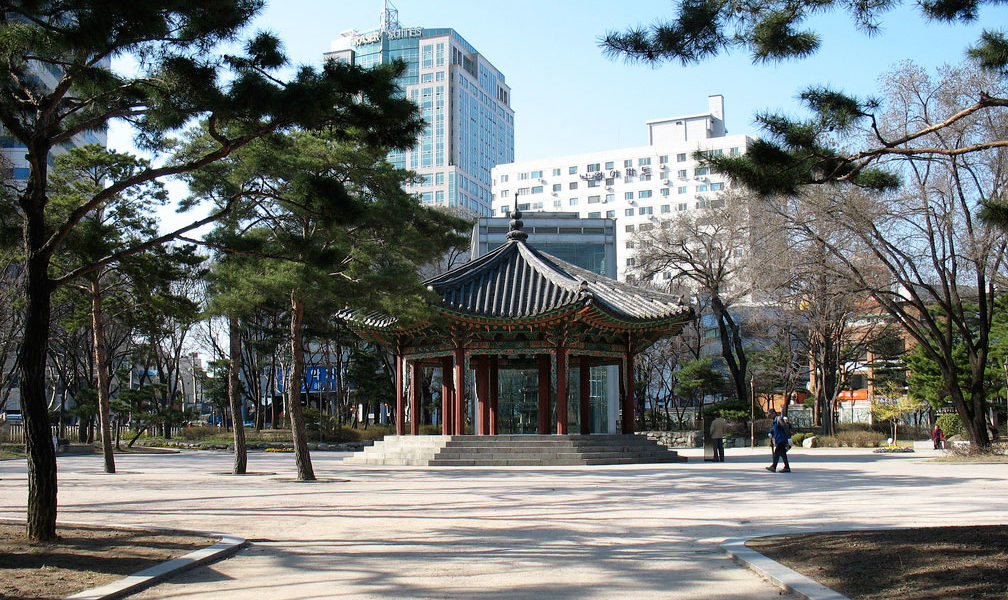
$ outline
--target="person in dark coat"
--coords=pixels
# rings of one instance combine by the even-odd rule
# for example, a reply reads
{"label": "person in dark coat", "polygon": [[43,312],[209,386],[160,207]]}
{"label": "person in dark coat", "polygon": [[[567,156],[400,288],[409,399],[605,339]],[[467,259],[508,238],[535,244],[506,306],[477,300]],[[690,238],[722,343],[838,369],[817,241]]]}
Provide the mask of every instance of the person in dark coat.
{"label": "person in dark coat", "polygon": [[791,433],[790,426],[784,418],[777,415],[776,411],[771,410],[769,414],[772,420],[772,426],[770,434],[774,449],[772,465],[765,468],[771,472],[776,472],[778,463],[782,459],[784,467],[780,472],[791,472],[787,455]]}

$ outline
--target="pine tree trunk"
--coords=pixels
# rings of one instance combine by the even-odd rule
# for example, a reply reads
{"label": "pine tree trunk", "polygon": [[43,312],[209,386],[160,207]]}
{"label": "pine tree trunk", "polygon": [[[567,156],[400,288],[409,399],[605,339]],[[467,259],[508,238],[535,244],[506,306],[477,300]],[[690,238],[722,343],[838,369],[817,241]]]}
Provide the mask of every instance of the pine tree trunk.
{"label": "pine tree trunk", "polygon": [[287,381],[287,410],[291,424],[292,436],[299,481],[312,481],[316,479],[313,470],[307,443],[307,437],[300,399],[301,384],[304,378],[303,318],[304,306],[298,290],[293,290],[290,297],[291,305],[290,335],[292,358],[290,370]]}
{"label": "pine tree trunk", "polygon": [[228,396],[231,415],[233,423],[234,459],[233,474],[242,475],[246,473],[247,465],[247,448],[241,407],[242,403],[239,375],[241,368],[241,342],[239,322],[237,316],[229,316],[229,355],[230,363],[228,373]]}
{"label": "pine tree trunk", "polygon": [[99,275],[95,275],[91,282],[91,310],[92,338],[96,370],[98,407],[105,473],[116,473],[113,446],[109,396],[110,378],[107,366],[107,352],[105,344]]}
{"label": "pine tree trunk", "polygon": [[45,371],[48,341],[50,332],[51,286],[48,276],[49,255],[38,252],[47,239],[42,202],[34,202],[30,188],[21,203],[25,221],[24,235],[27,254],[25,262],[25,294],[27,302],[20,355],[21,379],[21,405],[24,418],[28,472],[27,537],[34,542],[56,541],[57,495],[57,470],[55,450],[52,443],[50,422],[45,394]]}

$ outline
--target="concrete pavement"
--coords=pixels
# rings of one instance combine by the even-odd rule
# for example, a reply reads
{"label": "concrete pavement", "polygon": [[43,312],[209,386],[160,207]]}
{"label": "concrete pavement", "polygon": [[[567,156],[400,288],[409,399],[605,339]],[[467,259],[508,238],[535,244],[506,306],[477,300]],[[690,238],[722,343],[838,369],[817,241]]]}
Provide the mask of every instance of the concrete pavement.
{"label": "concrete pavement", "polygon": [[[319,452],[312,456],[319,483],[298,483],[291,454],[250,454],[250,476],[226,476],[232,460],[228,453],[188,452],[175,455],[134,455],[117,457],[118,475],[103,475],[100,456],[60,456],[61,520],[223,531],[250,539],[251,545],[233,558],[190,572],[133,597],[140,598],[298,598],[491,598],[528,599],[600,598],[752,599],[778,597],[778,589],[726,557],[718,546],[723,539],[812,530],[1003,522],[1008,505],[1008,465],[926,463],[933,450],[893,456],[846,449],[792,450],[792,474],[767,473],[767,450],[728,449],[726,463],[702,463],[698,451],[686,451],[693,462],[680,464],[587,467],[435,468],[343,466],[339,455]],[[0,464],[0,517],[22,517],[26,493],[24,462],[3,460]]]}

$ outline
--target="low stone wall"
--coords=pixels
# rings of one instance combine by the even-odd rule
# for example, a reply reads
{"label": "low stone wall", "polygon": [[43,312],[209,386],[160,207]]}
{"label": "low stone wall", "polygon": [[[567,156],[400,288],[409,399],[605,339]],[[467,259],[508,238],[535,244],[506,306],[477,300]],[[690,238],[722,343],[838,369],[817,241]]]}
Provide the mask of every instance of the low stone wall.
{"label": "low stone wall", "polygon": [[638,432],[638,435],[642,435],[663,445],[669,448],[696,448],[702,446],[702,437],[700,429],[691,431],[650,431]]}

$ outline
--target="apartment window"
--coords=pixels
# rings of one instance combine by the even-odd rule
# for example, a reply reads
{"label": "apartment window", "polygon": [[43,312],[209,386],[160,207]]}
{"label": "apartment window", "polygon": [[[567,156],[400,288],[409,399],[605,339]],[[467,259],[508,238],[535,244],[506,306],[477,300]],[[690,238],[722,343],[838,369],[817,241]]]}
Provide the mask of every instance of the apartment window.
{"label": "apartment window", "polygon": [[503,190],[501,190],[500,195],[501,198],[507,198],[509,194],[509,190],[505,189]]}
{"label": "apartment window", "polygon": [[659,164],[664,164],[668,163],[668,159],[669,159],[668,155],[663,155],[659,156]]}
{"label": "apartment window", "polygon": [[650,173],[642,173],[639,180],[643,182],[650,181],[652,177]]}
{"label": "apartment window", "polygon": [[625,200],[632,200],[634,197],[633,192],[625,192],[624,197]]}
{"label": "apartment window", "polygon": [[504,183],[508,182],[508,176],[507,174],[503,174],[502,176],[501,174],[501,182]]}
{"label": "apartment window", "polygon": [[668,197],[670,194],[670,189],[668,188],[661,188],[660,192],[662,197]]}
{"label": "apartment window", "polygon": [[683,169],[677,171],[677,176],[682,179],[685,179],[687,176],[687,170]]}
{"label": "apartment window", "polygon": [[561,207],[562,205],[562,200],[558,199],[555,199],[553,203],[553,206],[556,207]]}
{"label": "apartment window", "polygon": [[687,204],[685,203],[679,203],[677,206],[677,211],[681,212],[687,210]]}
{"label": "apartment window", "polygon": [[574,181],[569,183],[569,189],[573,190],[574,189],[578,189],[578,182]]}
{"label": "apartment window", "polygon": [[706,167],[697,167],[694,172],[695,176],[701,176],[706,175],[709,173],[709,169]]}
{"label": "apartment window", "polygon": [[638,193],[638,197],[641,198],[651,198],[652,196],[652,190],[640,190]]}
{"label": "apartment window", "polygon": [[596,172],[601,170],[600,168],[600,164],[598,163],[591,163],[586,166],[588,172]]}
{"label": "apartment window", "polygon": [[649,223],[643,223],[639,225],[638,230],[642,232],[651,230],[653,227],[653,225]]}
{"label": "apartment window", "polygon": [[589,212],[588,214],[588,218],[599,218],[601,217],[601,213],[599,212]]}
{"label": "apartment window", "polygon": [[605,169],[608,170],[614,169],[614,162],[612,161],[606,161],[605,164]]}
{"label": "apartment window", "polygon": [[740,150],[738,147],[734,147],[730,149],[730,156],[739,156],[740,154]]}
{"label": "apartment window", "polygon": [[544,173],[540,170],[535,170],[531,172],[531,177],[535,179],[536,178],[542,178],[542,173]]}
{"label": "apartment window", "polygon": [[708,185],[704,184],[702,184],[697,186],[697,192],[707,192],[708,190]]}
{"label": "apartment window", "polygon": [[553,192],[561,191],[562,187],[562,185],[560,184],[553,184],[552,189]]}
{"label": "apartment window", "polygon": [[534,194],[539,194],[543,193],[544,188],[542,187],[544,186],[533,186],[531,189],[531,193]]}
{"label": "apartment window", "polygon": [[606,178],[605,183],[607,187],[612,186],[615,184],[614,178],[610,177],[611,178]]}
{"label": "apartment window", "polygon": [[676,158],[677,162],[685,162],[687,159],[687,154],[685,153],[680,153],[676,155]]}
{"label": "apartment window", "polygon": [[595,187],[599,187],[601,183],[601,181],[597,179],[593,179],[588,181],[588,187],[590,188]]}
{"label": "apartment window", "polygon": [[556,168],[552,169],[552,175],[555,176],[560,176],[561,174],[561,169],[559,168]]}
{"label": "apartment window", "polygon": [[724,183],[722,182],[718,182],[716,183],[711,183],[710,186],[710,190],[713,191],[719,191],[724,189]]}
{"label": "apartment window", "polygon": [[626,266],[630,267],[634,267],[636,263],[635,258],[627,258],[626,261]]}
{"label": "apartment window", "polygon": [[529,178],[529,174],[526,172],[521,172],[523,173],[519,173],[519,180],[526,180]]}
{"label": "apartment window", "polygon": [[601,199],[602,198],[598,195],[591,195],[593,196],[588,196],[587,201],[588,204],[600,203]]}
{"label": "apartment window", "polygon": [[628,241],[625,243],[625,247],[629,249],[633,249],[635,246],[634,242],[632,241]]}
{"label": "apartment window", "polygon": [[638,214],[641,215],[649,215],[653,214],[653,207],[649,206],[643,206],[638,208]]}
{"label": "apartment window", "polygon": [[530,206],[529,202],[524,204],[518,204],[518,210],[521,211],[526,211],[530,210]]}
{"label": "apartment window", "polygon": [[687,186],[680,186],[678,187],[677,188],[677,193],[680,194],[686,194],[687,192]]}
{"label": "apartment window", "polygon": [[631,159],[625,159],[623,163],[624,168],[633,166],[633,160]]}
{"label": "apartment window", "polygon": [[609,218],[615,218],[616,215],[615,210],[608,210],[610,211],[606,211],[606,217]]}
{"label": "apartment window", "polygon": [[530,190],[530,188],[526,187],[522,188],[518,188],[518,194],[521,195],[525,195],[529,194]]}
{"label": "apartment window", "polygon": [[625,209],[625,216],[633,216],[634,212],[633,208],[629,208]]}
{"label": "apartment window", "polygon": [[569,205],[572,206],[576,206],[578,203],[578,198],[574,197],[569,199]]}
{"label": "apartment window", "polygon": [[638,166],[643,166],[652,164],[651,163],[651,158],[649,157],[638,158]]}
{"label": "apartment window", "polygon": [[669,205],[661,205],[661,213],[663,214],[667,214],[671,212],[671,206]]}
{"label": "apartment window", "polygon": [[606,194],[605,201],[607,203],[616,201],[615,200],[615,194]]}
{"label": "apartment window", "polygon": [[568,173],[571,174],[576,174],[577,172],[577,166],[570,166],[568,170]]}
{"label": "apartment window", "polygon": [[634,225],[630,224],[632,225],[626,225],[625,230],[627,233],[631,233],[634,232]]}

